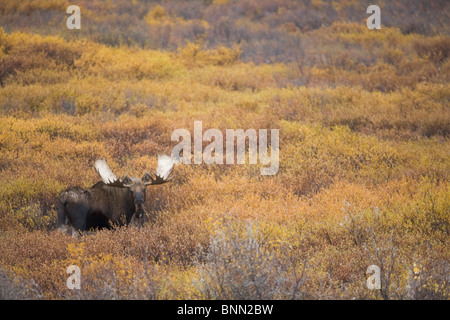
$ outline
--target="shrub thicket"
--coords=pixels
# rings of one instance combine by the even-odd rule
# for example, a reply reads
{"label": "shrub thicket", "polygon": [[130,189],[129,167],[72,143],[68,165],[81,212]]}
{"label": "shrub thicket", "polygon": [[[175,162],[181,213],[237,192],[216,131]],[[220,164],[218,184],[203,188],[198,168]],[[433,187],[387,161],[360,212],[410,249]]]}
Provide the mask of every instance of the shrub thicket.
{"label": "shrub thicket", "polygon": [[[139,1],[82,1],[82,28],[76,36],[53,18],[69,5],[58,1],[0,1],[0,117],[0,298],[135,299],[229,299],[448,299],[450,211],[449,72],[448,1],[384,2],[382,30],[370,31],[365,26],[365,7],[355,1],[229,1],[162,1],[158,6]],[[148,222],[142,229],[126,228],[91,233],[75,238],[55,231],[55,197],[67,186],[91,187],[98,179],[92,164],[98,157],[106,157],[116,175],[139,176],[156,165],[156,155],[172,151],[171,132],[179,127],[193,131],[194,119],[203,121],[203,129],[280,129],[280,169],[276,176],[260,176],[259,165],[176,165],[173,183],[148,189],[146,203]],[[83,290],[73,292],[66,287],[66,268],[73,263],[82,269]],[[382,291],[371,291],[366,288],[366,268],[375,263],[382,271]]]}

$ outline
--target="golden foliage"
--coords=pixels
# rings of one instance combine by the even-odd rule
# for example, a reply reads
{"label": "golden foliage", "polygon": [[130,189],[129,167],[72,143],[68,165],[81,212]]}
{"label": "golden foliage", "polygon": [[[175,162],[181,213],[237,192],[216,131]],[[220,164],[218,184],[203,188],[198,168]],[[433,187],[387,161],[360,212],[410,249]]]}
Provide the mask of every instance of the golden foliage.
{"label": "golden foliage", "polygon": [[[140,17],[135,22],[155,40],[168,44],[127,42],[109,29],[99,38],[90,34],[73,39],[65,35],[43,36],[27,32],[0,32],[0,286],[12,287],[20,297],[46,298],[195,299],[203,298],[394,299],[448,299],[450,212],[449,201],[450,143],[450,87],[449,36],[443,35],[426,36],[387,26],[374,33],[361,24],[335,20],[320,29],[316,20],[328,10],[347,14],[357,5],[355,1],[335,2],[313,1],[311,7],[289,2],[205,1],[204,16],[192,14],[198,3],[186,5],[184,14],[168,2],[149,8],[137,1],[131,4],[113,1],[101,5],[93,0],[85,18],[110,22],[108,17],[96,17],[96,11],[120,9]],[[258,165],[177,165],[174,182],[147,190],[147,223],[142,229],[126,228],[98,231],[73,238],[55,231],[55,197],[68,186],[89,187],[99,179],[92,167],[94,160],[105,156],[116,174],[138,176],[156,165],[156,154],[169,153],[175,144],[169,140],[174,129],[185,128],[192,132],[194,120],[203,120],[203,128],[280,129],[280,169],[276,176],[260,177]],[[36,13],[35,8],[50,10],[61,7],[55,2],[28,1],[26,5],[5,1],[0,11],[5,15]],[[373,263],[382,267],[382,291],[368,291],[364,284],[366,268]],[[66,289],[66,269],[71,263],[81,267],[84,286],[80,293]],[[321,11],[304,22],[292,18],[294,7],[300,13]],[[240,9],[241,20],[230,15],[217,18],[218,10]],[[231,33],[247,39],[238,43]],[[234,290],[235,286],[245,286],[245,293]],[[124,17],[114,15],[120,26]]]}

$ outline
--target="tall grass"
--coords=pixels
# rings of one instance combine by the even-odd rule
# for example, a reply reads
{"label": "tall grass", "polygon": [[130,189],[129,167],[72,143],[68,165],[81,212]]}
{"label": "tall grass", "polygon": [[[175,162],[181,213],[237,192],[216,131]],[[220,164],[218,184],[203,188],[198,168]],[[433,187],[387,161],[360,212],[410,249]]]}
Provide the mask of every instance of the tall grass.
{"label": "tall grass", "polygon": [[[18,299],[449,299],[449,258],[448,242],[450,229],[449,184],[450,161],[449,62],[450,39],[441,20],[448,2],[438,1],[427,11],[419,1],[410,10],[421,13],[415,25],[387,20],[380,31],[370,31],[354,17],[355,3],[312,1],[310,6],[294,1],[213,1],[163,2],[159,7],[137,2],[79,3],[83,8],[82,32],[78,36],[70,35],[51,22],[33,30],[30,24],[52,15],[65,6],[31,0],[26,6],[3,0],[0,19],[5,27],[0,33],[0,298]],[[92,165],[96,159],[104,156],[117,175],[142,176],[144,171],[155,167],[158,154],[172,152],[171,132],[181,127],[193,131],[194,120],[201,120],[205,129],[280,129],[280,169],[276,176],[261,176],[258,165],[176,165],[176,178],[168,185],[147,188],[147,222],[143,228],[119,228],[84,234],[77,238],[55,231],[55,199],[58,193],[69,186],[89,187],[99,180]],[[73,291],[66,288],[67,266],[77,264],[82,271],[82,290]],[[380,266],[382,290],[367,290],[367,267],[373,264]],[[395,1],[384,4],[393,17],[404,17],[404,3]],[[99,19],[105,10],[119,10],[112,25],[110,16]],[[93,20],[102,31],[85,28]],[[18,23],[23,14],[30,17],[26,22]],[[431,12],[441,12],[430,22]]]}

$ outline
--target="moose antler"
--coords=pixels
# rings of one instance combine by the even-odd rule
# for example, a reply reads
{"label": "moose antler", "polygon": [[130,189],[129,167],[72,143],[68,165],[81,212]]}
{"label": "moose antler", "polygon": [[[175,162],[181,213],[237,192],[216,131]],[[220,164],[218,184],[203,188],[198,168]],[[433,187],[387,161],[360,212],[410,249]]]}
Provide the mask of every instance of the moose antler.
{"label": "moose antler", "polygon": [[163,156],[158,156],[158,160],[157,171],[156,173],[152,170],[153,175],[147,172],[142,179],[145,185],[153,185],[162,184],[171,181],[174,177],[168,178],[172,172],[174,167],[173,159],[166,155],[161,155]]}
{"label": "moose antler", "polygon": [[104,157],[103,159],[99,159],[95,162],[94,166],[96,170],[100,176],[102,180],[106,185],[116,187],[120,187],[125,188],[130,187],[131,182],[129,176],[128,178],[127,173],[122,179],[118,179],[114,173],[112,171],[108,165]]}

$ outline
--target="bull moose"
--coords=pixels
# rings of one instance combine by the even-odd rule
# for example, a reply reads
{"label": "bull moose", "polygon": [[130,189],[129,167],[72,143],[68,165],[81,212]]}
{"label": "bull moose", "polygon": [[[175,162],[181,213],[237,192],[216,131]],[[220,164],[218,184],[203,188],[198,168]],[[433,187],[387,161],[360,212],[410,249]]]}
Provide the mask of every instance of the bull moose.
{"label": "bull moose", "polygon": [[72,226],[72,235],[76,235],[77,232],[92,229],[112,228],[111,223],[119,225],[124,225],[124,219],[127,226],[133,220],[142,225],[144,217],[144,207],[146,186],[162,184],[171,181],[173,176],[169,178],[173,170],[174,164],[173,160],[166,155],[158,156],[158,161],[156,173],[152,171],[153,175],[146,172],[142,179],[130,177],[126,174],[123,178],[118,179],[112,171],[104,158],[96,161],[94,166],[102,180],[93,185],[90,189],[85,189],[77,187],[72,187],[65,190],[60,193],[56,201],[57,221],[57,228],[61,230],[68,226]]}

